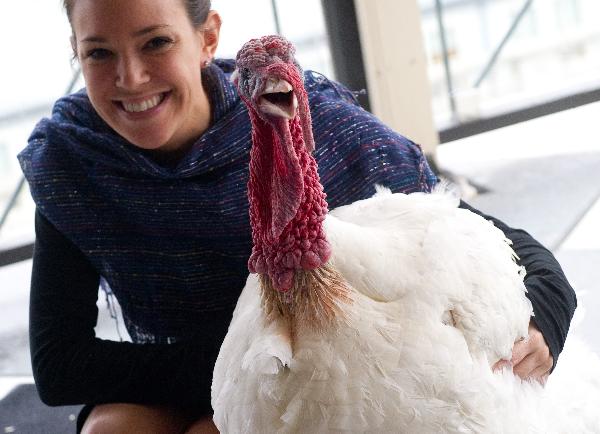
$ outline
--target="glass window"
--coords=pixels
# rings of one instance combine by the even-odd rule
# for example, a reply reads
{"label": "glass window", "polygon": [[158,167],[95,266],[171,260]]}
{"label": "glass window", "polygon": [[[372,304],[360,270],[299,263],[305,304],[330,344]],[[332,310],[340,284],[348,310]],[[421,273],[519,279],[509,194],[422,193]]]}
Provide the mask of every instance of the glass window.
{"label": "glass window", "polygon": [[[449,0],[441,1],[453,90],[452,96],[456,103],[456,112],[452,113],[444,68],[444,58],[434,0],[420,0],[430,79],[432,84],[434,114],[438,127],[511,111],[559,97],[600,86],[600,79],[597,72],[600,68],[600,28],[597,24],[600,19],[600,3],[595,0],[559,0],[536,2],[521,0]],[[522,17],[487,74],[485,68],[522,11]]]}
{"label": "glass window", "polygon": [[279,29],[280,33],[295,44],[297,57],[303,68],[314,70],[333,78],[333,67],[328,45],[325,24],[320,0],[306,0],[301,3],[286,1],[264,0],[249,2],[225,0],[213,0],[212,4],[214,9],[220,13],[223,21],[222,36],[218,51],[218,57],[234,58],[239,49],[247,40],[269,34],[275,34]]}

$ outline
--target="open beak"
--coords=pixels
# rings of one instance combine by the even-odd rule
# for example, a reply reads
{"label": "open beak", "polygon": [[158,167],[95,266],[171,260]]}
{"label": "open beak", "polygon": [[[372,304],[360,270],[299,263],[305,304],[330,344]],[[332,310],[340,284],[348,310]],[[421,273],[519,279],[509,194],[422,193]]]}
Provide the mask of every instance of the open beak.
{"label": "open beak", "polygon": [[287,119],[291,119],[295,117],[298,103],[291,84],[284,80],[275,78],[268,78],[265,88],[259,97],[258,104],[259,111],[270,115]]}

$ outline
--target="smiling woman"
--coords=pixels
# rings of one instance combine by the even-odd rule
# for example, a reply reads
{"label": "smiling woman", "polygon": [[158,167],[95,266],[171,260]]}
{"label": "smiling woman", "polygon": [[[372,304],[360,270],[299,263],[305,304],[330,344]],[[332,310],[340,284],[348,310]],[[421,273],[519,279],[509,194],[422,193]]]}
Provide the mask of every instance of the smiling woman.
{"label": "smiling woman", "polygon": [[198,136],[204,132],[210,123],[210,105],[201,83],[200,68],[213,58],[218,42],[220,18],[216,12],[208,12],[202,22],[198,24],[187,14],[181,0],[156,1],[136,1],[126,8],[115,7],[115,2],[88,0],[69,1],[69,16],[73,31],[73,47],[82,66],[90,101],[100,116],[117,132],[136,146],[153,151],[184,153]]}

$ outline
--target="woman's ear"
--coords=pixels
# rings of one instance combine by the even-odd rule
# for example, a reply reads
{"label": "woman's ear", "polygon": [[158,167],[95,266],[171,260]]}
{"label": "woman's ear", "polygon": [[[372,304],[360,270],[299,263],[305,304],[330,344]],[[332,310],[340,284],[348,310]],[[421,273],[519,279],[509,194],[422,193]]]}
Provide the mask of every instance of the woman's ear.
{"label": "woman's ear", "polygon": [[214,57],[218,44],[221,25],[221,18],[218,12],[211,10],[208,15],[206,20],[202,27],[203,41],[203,51],[202,62],[210,62]]}

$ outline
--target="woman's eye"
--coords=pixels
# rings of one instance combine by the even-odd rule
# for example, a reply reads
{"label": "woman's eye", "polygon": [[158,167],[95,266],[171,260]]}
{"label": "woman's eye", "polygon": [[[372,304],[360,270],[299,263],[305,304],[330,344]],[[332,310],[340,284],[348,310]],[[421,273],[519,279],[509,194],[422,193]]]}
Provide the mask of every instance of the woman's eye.
{"label": "woman's eye", "polygon": [[147,42],[145,48],[147,48],[151,50],[154,50],[159,49],[171,44],[172,42],[173,41],[169,38],[165,37],[156,37],[151,39],[151,40]]}
{"label": "woman's eye", "polygon": [[86,57],[86,58],[90,58],[94,60],[102,60],[108,58],[111,54],[110,50],[100,48],[96,48],[91,50],[87,52]]}

